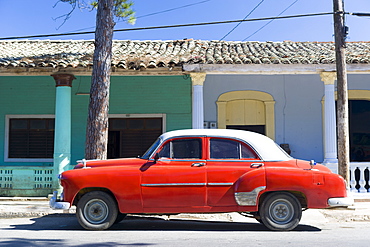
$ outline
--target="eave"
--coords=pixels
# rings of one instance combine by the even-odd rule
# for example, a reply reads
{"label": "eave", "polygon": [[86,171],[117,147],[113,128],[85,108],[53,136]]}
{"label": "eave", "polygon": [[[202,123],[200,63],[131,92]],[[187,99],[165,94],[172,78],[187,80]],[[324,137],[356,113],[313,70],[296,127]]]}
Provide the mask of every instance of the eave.
{"label": "eave", "polygon": [[[73,67],[61,68],[44,67],[30,68],[26,67],[2,68],[0,66],[0,76],[49,76],[56,73],[68,73],[72,74],[76,76],[91,76],[92,72],[92,67],[86,68],[71,68]],[[184,73],[181,67],[174,67],[172,68],[165,68],[147,69],[131,70],[116,68],[112,68],[111,76],[172,76],[183,75]]]}
{"label": "eave", "polygon": [[[246,65],[242,64],[184,64],[183,69],[185,73],[195,73],[218,74],[316,74],[325,71],[336,71],[336,64],[271,64],[267,65],[263,64],[250,64]],[[370,64],[347,64],[347,72],[351,74],[366,74],[370,73]]]}

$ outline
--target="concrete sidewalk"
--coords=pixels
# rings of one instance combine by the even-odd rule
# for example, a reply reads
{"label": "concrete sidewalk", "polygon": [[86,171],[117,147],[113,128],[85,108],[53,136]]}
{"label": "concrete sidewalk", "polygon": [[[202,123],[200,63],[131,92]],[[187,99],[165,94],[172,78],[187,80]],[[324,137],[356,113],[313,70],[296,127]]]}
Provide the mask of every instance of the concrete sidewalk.
{"label": "concrete sidewalk", "polygon": [[[355,197],[355,205],[351,207],[347,208],[319,209],[309,209],[303,212],[301,223],[304,224],[316,223],[337,222],[364,221],[370,221],[370,192],[368,197]],[[75,214],[75,207],[65,211],[63,210],[52,210],[49,206],[48,199],[43,197],[34,197],[30,198],[20,197],[0,197],[0,218],[34,217],[39,217],[51,214],[68,214],[72,216]],[[170,217],[164,216],[160,217],[167,219],[182,219],[222,221],[237,222],[255,221],[254,220],[243,216],[237,213],[224,213],[220,214],[187,214],[171,215]]]}

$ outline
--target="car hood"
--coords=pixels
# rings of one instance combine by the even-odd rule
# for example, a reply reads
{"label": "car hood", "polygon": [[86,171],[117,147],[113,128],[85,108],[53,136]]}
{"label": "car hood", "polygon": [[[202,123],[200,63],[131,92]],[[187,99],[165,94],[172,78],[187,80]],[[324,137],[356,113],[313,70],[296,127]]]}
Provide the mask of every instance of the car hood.
{"label": "car hood", "polygon": [[119,166],[139,166],[144,164],[148,162],[148,160],[137,158],[120,158],[122,159],[118,159],[98,160],[83,160],[77,161],[78,163],[74,168],[74,169],[78,169],[86,167],[94,168],[96,167],[100,167]]}

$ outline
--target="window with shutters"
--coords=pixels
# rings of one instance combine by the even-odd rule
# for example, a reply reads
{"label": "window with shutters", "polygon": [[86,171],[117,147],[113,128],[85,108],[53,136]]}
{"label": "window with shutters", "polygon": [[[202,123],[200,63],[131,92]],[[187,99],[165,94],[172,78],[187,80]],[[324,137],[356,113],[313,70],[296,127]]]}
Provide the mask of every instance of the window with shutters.
{"label": "window with shutters", "polygon": [[54,118],[49,118],[39,117],[39,118],[35,117],[22,118],[18,117],[14,118],[11,117],[7,118],[7,130],[8,130],[6,151],[7,157],[7,161],[30,161],[41,162],[45,161],[47,162],[52,161],[54,149],[54,122],[55,124]]}

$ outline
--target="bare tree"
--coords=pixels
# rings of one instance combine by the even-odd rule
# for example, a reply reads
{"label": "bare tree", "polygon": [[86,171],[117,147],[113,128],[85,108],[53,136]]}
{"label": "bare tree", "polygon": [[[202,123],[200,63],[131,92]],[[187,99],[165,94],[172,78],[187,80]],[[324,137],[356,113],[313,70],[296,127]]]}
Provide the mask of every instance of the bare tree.
{"label": "bare tree", "polygon": [[[86,136],[85,159],[107,159],[108,126],[109,98],[112,51],[112,44],[114,25],[115,27],[114,17],[124,18],[130,23],[134,23],[134,13],[131,8],[133,3],[128,0],[100,0],[89,3],[92,7],[97,9],[95,37],[95,47],[93,59],[93,68],[90,94],[90,98],[87,123]],[[73,9],[68,15],[67,13],[65,20],[68,19],[74,9],[81,6],[87,6],[84,0],[59,0],[71,4]]]}

